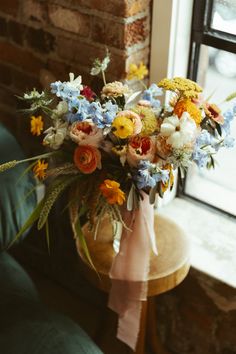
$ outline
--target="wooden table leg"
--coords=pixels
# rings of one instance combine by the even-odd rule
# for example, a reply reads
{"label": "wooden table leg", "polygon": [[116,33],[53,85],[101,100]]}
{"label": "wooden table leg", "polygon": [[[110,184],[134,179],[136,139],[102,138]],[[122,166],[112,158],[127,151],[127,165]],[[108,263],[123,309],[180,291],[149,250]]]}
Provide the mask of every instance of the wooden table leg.
{"label": "wooden table leg", "polygon": [[153,354],[169,354],[167,350],[164,347],[158,335],[157,324],[157,315],[156,310],[155,297],[149,297],[147,303],[148,301],[147,308],[147,342],[148,346]]}
{"label": "wooden table leg", "polygon": [[[135,354],[145,354],[146,333],[147,317],[147,302],[149,301],[142,301],[141,317],[140,322],[140,328],[139,332],[137,345],[136,347]],[[130,353],[134,353],[133,351]]]}

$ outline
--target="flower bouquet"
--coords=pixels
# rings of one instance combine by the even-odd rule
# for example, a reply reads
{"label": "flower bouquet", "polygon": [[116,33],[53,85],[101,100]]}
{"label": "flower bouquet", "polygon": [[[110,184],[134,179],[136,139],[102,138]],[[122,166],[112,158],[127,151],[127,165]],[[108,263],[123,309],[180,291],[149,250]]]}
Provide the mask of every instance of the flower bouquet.
{"label": "flower bouquet", "polygon": [[[107,54],[103,60],[96,59],[90,75],[101,75],[105,84],[100,92],[95,94],[90,87],[83,84],[81,76],[76,77],[71,72],[69,82],[57,81],[51,84],[51,92],[33,90],[21,97],[30,107],[24,111],[31,116],[31,133],[37,137],[44,133],[43,144],[47,150],[44,154],[29,159],[36,177],[40,180],[49,180],[44,196],[17,236],[18,237],[33,223],[37,221],[38,230],[46,226],[49,213],[60,194],[68,189],[68,206],[76,242],[93,265],[82,230],[81,217],[85,218],[88,226],[96,238],[99,226],[105,217],[109,219],[115,230],[117,222],[123,225],[120,250],[115,258],[110,273],[113,285],[108,305],[120,314],[118,337],[134,348],[136,344],[140,311],[140,305],[135,306],[128,304],[122,315],[114,298],[114,292],[119,293],[119,287],[122,281],[123,296],[128,296],[131,288],[130,284],[143,284],[136,290],[136,299],[144,300],[147,292],[147,280],[150,250],[157,254],[153,223],[153,205],[158,194],[161,198],[165,192],[173,187],[174,179],[174,170],[179,170],[179,179],[183,178],[188,167],[195,162],[200,168],[214,168],[214,156],[220,148],[233,146],[234,140],[230,135],[230,123],[236,112],[235,106],[222,113],[218,106],[203,99],[200,87],[193,81],[183,78],[164,79],[147,88],[142,80],[147,74],[147,68],[142,63],[138,65],[132,64],[125,83],[118,81],[106,83],[105,73],[111,57]],[[170,99],[167,105],[161,104],[160,98],[166,90],[171,92]],[[23,161],[11,161],[0,166],[0,172],[12,167]],[[132,324],[132,329],[128,328],[130,307],[132,318],[136,318],[137,325]],[[141,82],[142,89],[132,92],[131,86]],[[232,95],[225,100],[231,100],[236,95]]]}

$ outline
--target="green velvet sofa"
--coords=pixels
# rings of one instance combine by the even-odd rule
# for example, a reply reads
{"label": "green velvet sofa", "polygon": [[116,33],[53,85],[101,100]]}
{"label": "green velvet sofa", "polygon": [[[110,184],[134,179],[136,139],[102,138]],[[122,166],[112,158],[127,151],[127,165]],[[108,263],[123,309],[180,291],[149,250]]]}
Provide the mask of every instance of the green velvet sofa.
{"label": "green velvet sofa", "polygon": [[[32,192],[34,185],[34,180],[30,174],[22,174],[26,166],[20,165],[13,169],[0,174],[0,285],[0,353],[5,354],[101,354],[99,349],[88,336],[75,322],[63,315],[52,311],[41,302],[34,284],[31,279],[21,265],[8,253],[8,248],[17,232],[25,221],[30,212],[32,211],[36,203],[36,194]],[[0,163],[13,159],[22,159],[24,155],[14,137],[0,124]],[[21,241],[17,248],[25,250],[21,246],[29,237],[29,235],[24,235],[25,241]],[[24,197],[28,194],[28,198]]]}

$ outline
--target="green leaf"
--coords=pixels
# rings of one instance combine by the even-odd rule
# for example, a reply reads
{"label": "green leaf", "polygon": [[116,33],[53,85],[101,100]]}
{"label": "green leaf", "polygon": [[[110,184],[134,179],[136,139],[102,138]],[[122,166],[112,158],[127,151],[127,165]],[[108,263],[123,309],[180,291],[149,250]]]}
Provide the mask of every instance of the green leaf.
{"label": "green leaf", "polygon": [[74,182],[77,177],[73,176],[73,177],[68,178],[68,176],[63,176],[63,178],[59,178],[55,180],[55,183],[51,185],[44,198],[44,204],[40,213],[38,223],[38,228],[40,231],[44,225],[47,219],[51,209],[61,193],[73,182]]}
{"label": "green leaf", "polygon": [[152,188],[151,189],[149,193],[149,200],[150,204],[154,204],[156,199],[157,187],[158,185],[157,184]]}
{"label": "green leaf", "polygon": [[8,248],[12,246],[14,242],[18,240],[22,235],[25,232],[30,228],[39,217],[39,216],[44,204],[44,198],[43,198],[36,207],[31,214],[14,238],[13,240],[8,247]]}
{"label": "green leaf", "polygon": [[221,127],[217,122],[216,125],[216,129],[219,135],[222,136],[222,131]]}
{"label": "green leaf", "polygon": [[75,227],[76,235],[78,239],[85,256],[86,256],[87,259],[89,264],[92,268],[93,269],[97,272],[90,255],[85,238],[81,228],[80,219],[78,218],[75,224]]}
{"label": "green leaf", "polygon": [[236,98],[236,92],[233,93],[226,97],[225,102],[228,102],[235,98]]}
{"label": "green leaf", "polygon": [[49,230],[49,226],[48,219],[47,219],[45,224],[46,238],[48,250],[48,251],[50,255],[50,243]]}

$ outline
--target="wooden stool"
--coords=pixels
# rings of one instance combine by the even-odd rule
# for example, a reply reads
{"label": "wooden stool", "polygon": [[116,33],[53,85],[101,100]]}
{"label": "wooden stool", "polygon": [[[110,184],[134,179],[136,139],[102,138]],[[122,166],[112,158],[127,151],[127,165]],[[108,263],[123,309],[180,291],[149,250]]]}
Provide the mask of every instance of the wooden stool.
{"label": "wooden stool", "polygon": [[[162,354],[167,353],[160,343],[157,334],[156,320],[155,313],[156,315],[154,296],[165,292],[177,286],[186,276],[189,270],[189,243],[182,229],[172,221],[165,217],[159,215],[155,215],[155,227],[158,250],[158,256],[151,254],[150,269],[148,280],[148,294],[147,301],[143,302],[139,336],[137,346],[135,353],[141,354],[145,354],[145,341],[148,336],[148,343],[151,348],[153,353]],[[109,277],[109,271],[115,254],[111,237],[112,233],[111,226],[105,221],[99,231],[97,240],[93,240],[93,236],[85,226],[84,231],[91,257],[96,268],[98,274],[88,266],[84,257],[84,273],[87,279],[95,286],[105,292],[109,292],[111,285],[111,281]],[[112,354],[114,353],[104,352],[107,354]]]}

